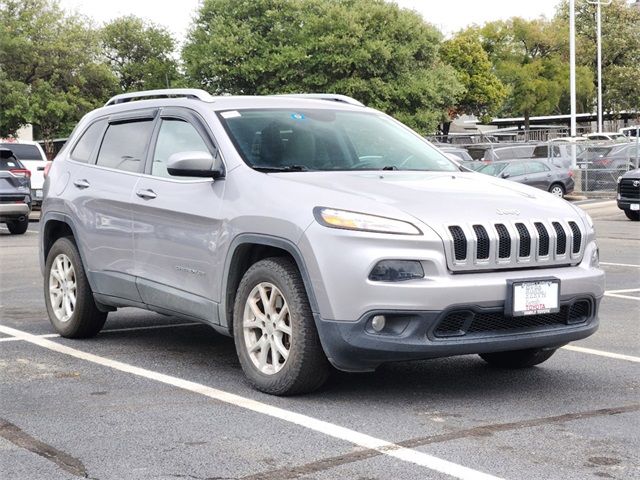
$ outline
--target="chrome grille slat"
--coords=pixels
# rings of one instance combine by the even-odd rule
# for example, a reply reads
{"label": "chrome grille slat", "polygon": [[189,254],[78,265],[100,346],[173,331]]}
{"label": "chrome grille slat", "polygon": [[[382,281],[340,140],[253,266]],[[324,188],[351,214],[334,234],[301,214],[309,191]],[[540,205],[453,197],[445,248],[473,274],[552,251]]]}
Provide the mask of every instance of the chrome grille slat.
{"label": "chrome grille slat", "polygon": [[582,229],[581,222],[565,219],[549,218],[551,219],[511,220],[498,219],[498,221],[477,223],[477,222],[452,225],[448,224],[444,226],[448,243],[447,256],[449,266],[452,271],[468,272],[495,269],[524,268],[574,264],[582,258],[586,244],[586,232]]}

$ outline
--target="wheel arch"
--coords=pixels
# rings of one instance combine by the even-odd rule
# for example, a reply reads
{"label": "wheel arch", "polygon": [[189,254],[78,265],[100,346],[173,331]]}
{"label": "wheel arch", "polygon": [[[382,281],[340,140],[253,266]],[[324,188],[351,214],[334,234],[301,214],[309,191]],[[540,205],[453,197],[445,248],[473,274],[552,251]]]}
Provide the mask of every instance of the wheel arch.
{"label": "wheel arch", "polygon": [[233,240],[227,254],[224,267],[221,301],[219,309],[220,326],[232,336],[233,330],[233,310],[237,289],[244,274],[252,264],[265,258],[277,256],[285,256],[291,258],[297,266],[302,278],[312,312],[318,313],[318,305],[307,268],[301,252],[293,242],[283,238],[257,234],[241,234]]}

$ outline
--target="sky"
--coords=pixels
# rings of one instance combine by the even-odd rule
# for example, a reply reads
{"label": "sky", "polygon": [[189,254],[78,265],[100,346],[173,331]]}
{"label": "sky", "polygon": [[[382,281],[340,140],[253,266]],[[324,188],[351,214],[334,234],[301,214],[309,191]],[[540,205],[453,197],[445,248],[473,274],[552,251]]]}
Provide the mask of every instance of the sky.
{"label": "sky", "polygon": [[[543,15],[550,17],[554,14],[556,6],[561,0],[449,0],[445,2],[438,0],[394,0],[399,6],[415,10],[444,33],[449,35],[473,23],[481,24],[487,21],[502,19],[518,16],[531,19]],[[184,37],[199,4],[199,0],[175,0],[169,1],[153,0],[59,0],[62,7],[67,10],[75,11],[92,18],[98,25],[123,15],[135,15],[166,27],[181,41]]]}

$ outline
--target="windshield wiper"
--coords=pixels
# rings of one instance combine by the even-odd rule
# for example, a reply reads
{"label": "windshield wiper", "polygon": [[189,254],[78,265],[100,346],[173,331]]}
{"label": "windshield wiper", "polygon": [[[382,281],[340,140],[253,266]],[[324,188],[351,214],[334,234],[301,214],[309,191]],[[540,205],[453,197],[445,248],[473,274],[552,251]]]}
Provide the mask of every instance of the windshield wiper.
{"label": "windshield wiper", "polygon": [[257,171],[268,173],[273,172],[298,172],[309,171],[309,168],[303,165],[289,165],[280,167],[276,166],[253,166],[252,168]]}

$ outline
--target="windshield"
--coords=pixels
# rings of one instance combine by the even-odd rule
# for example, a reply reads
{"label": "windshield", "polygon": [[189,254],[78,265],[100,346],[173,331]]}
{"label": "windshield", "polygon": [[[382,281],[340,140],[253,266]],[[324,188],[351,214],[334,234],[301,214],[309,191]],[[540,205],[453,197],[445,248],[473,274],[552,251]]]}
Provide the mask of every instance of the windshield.
{"label": "windshield", "polygon": [[0,143],[0,147],[10,149],[18,160],[44,160],[39,149],[34,145],[27,144],[7,143]]}
{"label": "windshield", "polygon": [[507,167],[508,163],[492,163],[485,165],[477,170],[478,172],[489,175],[497,176]]}
{"label": "windshield", "polygon": [[258,170],[273,171],[393,170],[450,171],[459,171],[458,167],[450,161],[439,151],[415,134],[383,115],[367,112],[340,111],[320,109],[285,110],[259,110],[223,111],[219,116],[240,154],[248,165]]}

